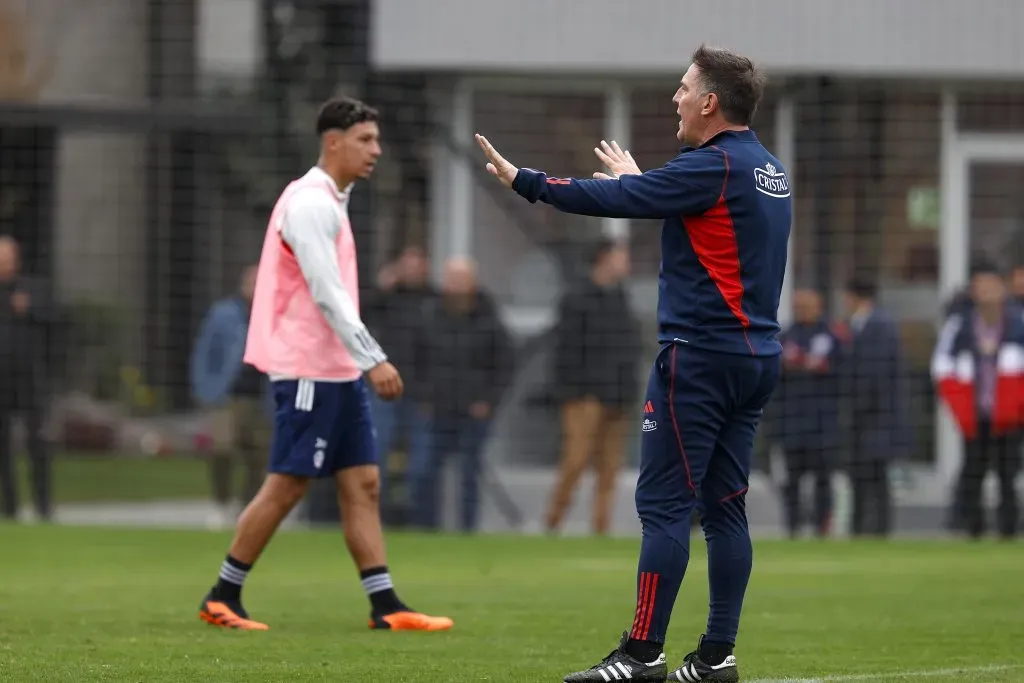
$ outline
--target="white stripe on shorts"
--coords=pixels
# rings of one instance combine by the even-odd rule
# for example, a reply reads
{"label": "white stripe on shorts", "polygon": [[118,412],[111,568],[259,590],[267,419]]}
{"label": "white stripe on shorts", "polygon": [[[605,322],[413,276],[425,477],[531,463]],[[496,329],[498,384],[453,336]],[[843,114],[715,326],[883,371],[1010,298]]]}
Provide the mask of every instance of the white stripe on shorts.
{"label": "white stripe on shorts", "polygon": [[314,400],[314,393],[315,383],[307,379],[298,379],[297,384],[295,402],[295,408],[301,411],[308,412],[312,411]]}

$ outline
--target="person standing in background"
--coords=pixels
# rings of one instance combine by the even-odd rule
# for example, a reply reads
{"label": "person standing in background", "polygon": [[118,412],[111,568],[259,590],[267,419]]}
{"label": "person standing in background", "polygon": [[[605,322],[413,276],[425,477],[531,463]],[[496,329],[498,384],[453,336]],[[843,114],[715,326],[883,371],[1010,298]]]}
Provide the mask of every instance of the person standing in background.
{"label": "person standing in background", "polygon": [[997,528],[1002,538],[1011,539],[1016,533],[1019,521],[1019,506],[1014,482],[1020,468],[1021,433],[1024,426],[1024,311],[1007,293],[1004,281],[994,265],[980,261],[973,266],[970,289],[971,306],[951,315],[942,328],[932,361],[932,374],[940,397],[953,414],[964,440],[964,458],[958,486],[965,529],[972,538],[980,538],[986,527],[983,505],[983,484],[989,469],[994,470],[999,480],[1000,499]]}
{"label": "person standing in background", "polygon": [[596,475],[592,524],[593,534],[604,535],[609,531],[617,476],[621,466],[631,408],[639,392],[638,378],[640,345],[639,323],[633,315],[623,283],[630,273],[629,252],[626,246],[610,240],[603,240],[594,248],[590,278],[567,293],[563,300],[557,330],[554,375],[555,394],[561,402],[562,450],[559,470],[549,503],[545,524],[550,533],[559,529],[570,506],[576,486],[586,466],[593,458]]}
{"label": "person standing in background", "polygon": [[[215,302],[202,322],[191,361],[191,381],[194,398],[207,412],[212,450],[210,457],[210,473],[213,496],[219,510],[209,524],[218,528],[229,525],[237,514],[255,495],[262,483],[271,428],[264,376],[257,369],[242,362],[257,268],[253,265],[246,268],[242,275],[238,293]],[[239,462],[243,465],[244,485],[237,499],[232,501],[232,484],[234,465]]]}
{"label": "person standing in background", "polygon": [[788,475],[784,494],[787,526],[791,536],[798,536],[803,523],[800,488],[802,477],[809,473],[813,475],[815,489],[813,515],[815,533],[820,537],[827,536],[831,530],[833,499],[831,476],[839,443],[838,341],[824,318],[821,295],[812,289],[799,289],[794,294],[794,310],[796,322],[779,337],[783,345],[783,371],[776,400],[778,438],[785,452]]}
{"label": "person standing in background", "polygon": [[851,449],[850,476],[853,492],[852,533],[857,536],[866,535],[888,536],[892,530],[893,503],[889,474],[890,462],[905,455],[909,443],[906,386],[902,357],[901,342],[896,324],[886,312],[876,305],[877,289],[873,282],[855,277],[846,287],[846,300],[851,338],[845,361],[847,387],[843,393],[849,398],[851,419]]}
{"label": "person standing in background", "polygon": [[3,517],[13,520],[19,515],[19,504],[11,436],[12,418],[19,413],[25,421],[33,497],[37,518],[48,521],[52,514],[51,492],[52,464],[48,446],[43,435],[43,423],[45,399],[44,338],[47,327],[52,320],[52,307],[43,285],[20,274],[20,256],[18,243],[11,236],[0,236],[0,489]]}
{"label": "person standing in background", "polygon": [[409,467],[409,482],[413,503],[413,523],[420,528],[435,530],[441,528],[441,487],[446,457],[455,453],[460,457],[461,493],[459,527],[464,532],[476,531],[479,521],[479,492],[483,453],[499,403],[512,375],[513,363],[511,340],[499,317],[495,303],[479,286],[476,263],[466,257],[453,257],[445,263],[441,297],[432,303],[425,314],[426,326],[418,338],[423,348],[420,353],[429,384],[426,397],[434,428],[430,450],[413,452]]}
{"label": "person standing in background", "polygon": [[382,508],[392,502],[388,456],[405,433],[407,461],[427,458],[431,446],[432,428],[430,416],[423,406],[425,387],[425,366],[417,355],[420,348],[418,337],[422,333],[426,308],[439,296],[429,280],[429,265],[424,250],[416,246],[406,246],[395,261],[381,269],[376,289],[367,299],[365,318],[367,327],[388,352],[395,365],[402,369],[406,390],[402,397],[390,403],[375,396],[370,398],[378,436],[377,446],[381,477],[381,496]]}

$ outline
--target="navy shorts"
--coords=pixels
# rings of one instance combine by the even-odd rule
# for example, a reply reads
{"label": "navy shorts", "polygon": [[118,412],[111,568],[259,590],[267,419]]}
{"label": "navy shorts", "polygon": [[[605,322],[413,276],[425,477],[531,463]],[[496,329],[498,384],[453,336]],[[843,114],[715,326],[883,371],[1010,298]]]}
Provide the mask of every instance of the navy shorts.
{"label": "navy shorts", "polygon": [[641,417],[642,438],[640,471],[636,491],[638,512],[664,513],[671,517],[688,514],[694,505],[703,506],[743,497],[748,487],[755,433],[762,414],[780,377],[780,357],[758,357],[712,352],[677,343],[663,346],[651,371]]}
{"label": "navy shorts", "polygon": [[376,434],[372,420],[368,391],[362,379],[352,382],[324,382],[303,379],[275,381],[271,384],[275,403],[274,431],[269,466],[269,472],[311,478],[326,477],[344,468],[376,464]]}

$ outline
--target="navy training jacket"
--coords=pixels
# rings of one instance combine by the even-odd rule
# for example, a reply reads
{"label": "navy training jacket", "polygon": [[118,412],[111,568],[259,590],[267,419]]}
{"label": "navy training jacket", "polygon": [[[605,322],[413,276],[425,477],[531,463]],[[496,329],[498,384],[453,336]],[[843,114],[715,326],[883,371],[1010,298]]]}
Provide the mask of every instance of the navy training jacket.
{"label": "navy training jacket", "polygon": [[659,278],[658,326],[659,343],[684,343],[711,351],[769,357],[780,353],[778,310],[785,271],[792,214],[791,188],[782,164],[763,147],[752,130],[724,131],[697,148],[683,148],[678,156],[660,168],[611,180],[554,178],[533,169],[519,169],[512,188],[531,203],[541,201],[568,213],[615,218],[664,218],[661,237],[662,257]]}

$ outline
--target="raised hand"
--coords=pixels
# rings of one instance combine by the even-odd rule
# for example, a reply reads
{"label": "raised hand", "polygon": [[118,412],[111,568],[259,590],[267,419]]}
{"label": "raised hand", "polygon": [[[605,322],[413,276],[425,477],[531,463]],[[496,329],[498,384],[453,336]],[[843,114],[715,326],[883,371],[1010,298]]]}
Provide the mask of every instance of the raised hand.
{"label": "raised hand", "polygon": [[599,179],[614,179],[624,175],[640,175],[642,172],[628,151],[623,151],[614,140],[610,144],[602,140],[599,147],[595,147],[594,152],[602,163],[611,171],[611,175],[601,172],[594,172],[593,177]]}
{"label": "raised hand", "polygon": [[484,136],[476,134],[475,138],[482,149],[488,161],[485,169],[491,174],[498,178],[501,183],[506,187],[511,188],[519,169],[513,165],[500,155]]}

